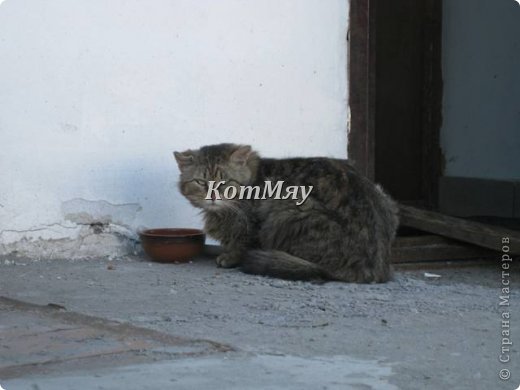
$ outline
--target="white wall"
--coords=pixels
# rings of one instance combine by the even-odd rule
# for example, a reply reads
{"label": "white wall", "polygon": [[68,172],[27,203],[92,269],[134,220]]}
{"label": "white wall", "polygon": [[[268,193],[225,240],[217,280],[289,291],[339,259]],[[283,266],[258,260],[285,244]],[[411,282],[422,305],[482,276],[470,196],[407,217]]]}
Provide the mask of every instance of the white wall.
{"label": "white wall", "polygon": [[520,179],[520,5],[513,0],[443,0],[443,76],[444,80],[443,115],[443,125],[441,131],[441,143],[446,161],[446,176],[475,177],[497,179]]}
{"label": "white wall", "polygon": [[[226,141],[250,143],[266,156],[320,155],[346,157],[347,93],[346,68],[346,41],[348,0],[219,0],[110,0],[5,0],[0,9],[0,255],[16,250],[22,254],[60,257],[119,254],[127,251],[125,237],[132,236],[139,227],[178,226],[201,226],[197,212],[179,195],[176,185],[178,171],[171,152]],[[106,234],[94,235],[87,225],[93,221],[111,224]]]}

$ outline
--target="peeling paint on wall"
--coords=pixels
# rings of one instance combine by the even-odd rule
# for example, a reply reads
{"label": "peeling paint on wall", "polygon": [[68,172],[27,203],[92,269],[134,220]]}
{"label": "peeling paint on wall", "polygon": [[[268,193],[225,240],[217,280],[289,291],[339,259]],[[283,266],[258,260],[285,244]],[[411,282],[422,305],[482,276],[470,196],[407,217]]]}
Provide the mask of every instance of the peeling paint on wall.
{"label": "peeling paint on wall", "polygon": [[141,252],[136,233],[123,226],[107,223],[102,225],[90,224],[81,225],[75,224],[68,226],[57,224],[25,230],[6,230],[0,231],[0,255],[12,255],[35,258],[70,259],[101,257],[115,258],[132,254],[137,254]]}
{"label": "peeling paint on wall", "polygon": [[[71,237],[56,239],[44,239],[40,236],[33,236],[27,231],[10,232],[15,233],[12,242],[5,244],[0,244],[0,255],[13,255],[23,257],[29,257],[35,259],[45,258],[56,259],[79,259],[99,257],[115,258],[125,256],[132,254],[139,254],[141,250],[137,240],[133,234],[128,234],[129,232],[114,225],[107,225],[102,233],[94,232],[90,226],[84,226],[78,229],[75,236]],[[4,231],[0,235],[0,242],[4,242],[3,239]]]}
{"label": "peeling paint on wall", "polygon": [[117,257],[140,252],[137,233],[131,228],[131,224],[135,218],[138,212],[142,210],[141,206],[135,203],[119,204],[113,204],[104,200],[93,201],[77,198],[62,202],[61,209],[65,222],[41,225],[27,229],[5,229],[0,232],[0,254],[10,254],[38,258],[56,258]]}

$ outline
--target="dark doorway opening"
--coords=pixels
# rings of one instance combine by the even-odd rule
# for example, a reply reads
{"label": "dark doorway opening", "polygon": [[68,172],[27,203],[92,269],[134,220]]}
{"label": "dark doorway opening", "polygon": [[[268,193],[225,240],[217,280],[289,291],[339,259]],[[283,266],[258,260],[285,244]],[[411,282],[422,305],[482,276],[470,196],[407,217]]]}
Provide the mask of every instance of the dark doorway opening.
{"label": "dark doorway opening", "polygon": [[349,157],[360,170],[380,184],[396,199],[402,203],[411,204],[429,208],[437,208],[438,179],[441,171],[439,136],[441,121],[442,82],[441,73],[441,0],[398,0],[390,2],[382,0],[351,0],[349,45],[350,51],[350,65],[349,69],[350,89],[351,129],[349,135]]}

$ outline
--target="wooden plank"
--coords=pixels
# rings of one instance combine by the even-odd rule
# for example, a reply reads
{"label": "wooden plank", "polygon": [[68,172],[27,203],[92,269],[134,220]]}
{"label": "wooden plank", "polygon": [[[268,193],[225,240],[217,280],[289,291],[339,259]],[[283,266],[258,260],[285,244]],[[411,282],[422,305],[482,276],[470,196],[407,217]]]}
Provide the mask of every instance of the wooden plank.
{"label": "wooden plank", "polygon": [[[500,252],[504,252],[504,245],[507,245],[509,254],[520,254],[520,232],[499,227],[484,224],[453,217],[430,211],[414,208],[415,207],[400,205],[400,215],[401,225],[448,237]],[[502,241],[508,239],[508,244]]]}
{"label": "wooden plank", "polygon": [[423,236],[397,237],[393,245],[391,256],[391,263],[428,262],[445,260],[479,259],[497,256],[496,252],[473,245],[451,240],[440,236],[428,235]]}
{"label": "wooden plank", "polygon": [[393,244],[393,248],[406,247],[419,246],[423,246],[441,244],[453,243],[454,241],[441,236],[435,235],[430,235],[424,234],[426,235],[402,236],[397,236]]}
{"label": "wooden plank", "polygon": [[516,218],[520,218],[520,182],[516,182],[515,185],[515,192],[514,209],[514,213],[513,217]]}
{"label": "wooden plank", "polygon": [[439,270],[468,268],[481,267],[479,268],[488,267],[495,267],[496,263],[491,259],[488,258],[484,259],[463,259],[451,260],[445,261],[445,260],[422,262],[418,262],[398,263],[394,264],[394,270],[399,271],[426,270]]}
{"label": "wooden plank", "polygon": [[[419,262],[434,262],[451,260],[474,259],[480,259],[497,256],[496,252],[492,251],[476,246],[463,243],[435,235],[423,235],[419,236],[414,236],[398,237],[394,240],[391,256],[391,262],[397,264]],[[218,245],[205,245],[204,255],[211,257],[215,257],[222,253],[223,249]]]}

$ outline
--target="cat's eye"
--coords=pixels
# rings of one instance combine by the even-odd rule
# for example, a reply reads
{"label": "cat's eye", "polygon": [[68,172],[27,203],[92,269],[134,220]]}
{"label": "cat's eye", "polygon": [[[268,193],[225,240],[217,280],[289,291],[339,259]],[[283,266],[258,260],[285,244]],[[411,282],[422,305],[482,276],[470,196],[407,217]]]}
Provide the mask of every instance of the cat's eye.
{"label": "cat's eye", "polygon": [[206,181],[201,179],[194,179],[194,180],[197,184],[201,186],[205,186],[206,185]]}

